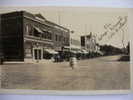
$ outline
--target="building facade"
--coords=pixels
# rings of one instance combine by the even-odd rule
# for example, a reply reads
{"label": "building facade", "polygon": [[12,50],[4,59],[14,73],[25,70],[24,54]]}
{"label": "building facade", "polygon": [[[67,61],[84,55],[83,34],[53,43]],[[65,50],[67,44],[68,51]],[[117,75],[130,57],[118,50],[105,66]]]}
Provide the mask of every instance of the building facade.
{"label": "building facade", "polygon": [[4,59],[13,61],[15,60],[22,61],[30,59],[32,60],[41,59],[45,58],[46,51],[47,52],[55,54],[63,48],[61,47],[68,46],[69,44],[69,29],[63,27],[46,19],[40,14],[32,14],[25,11],[17,11],[19,12],[14,12],[3,14],[1,14],[1,44],[3,44],[2,50],[4,55]]}
{"label": "building facade", "polygon": [[77,53],[81,51],[81,44],[80,46],[81,43],[79,42],[81,41],[73,38],[71,38],[70,41],[70,46],[71,50],[77,52]]}
{"label": "building facade", "polygon": [[87,52],[91,53],[92,52],[99,52],[100,48],[97,44],[96,40],[96,36],[95,36],[91,33],[88,35],[81,36],[81,46],[83,50],[84,48]]}

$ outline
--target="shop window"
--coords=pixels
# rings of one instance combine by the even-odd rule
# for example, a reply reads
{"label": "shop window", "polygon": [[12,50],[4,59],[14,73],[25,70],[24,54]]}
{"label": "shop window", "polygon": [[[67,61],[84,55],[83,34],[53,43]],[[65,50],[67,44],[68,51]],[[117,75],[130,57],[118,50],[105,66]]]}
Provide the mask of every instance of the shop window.
{"label": "shop window", "polygon": [[59,37],[59,41],[61,41],[62,37],[60,35]]}
{"label": "shop window", "polygon": [[51,41],[52,37],[52,34],[50,32],[49,34],[49,38]]}
{"label": "shop window", "polygon": [[41,37],[43,33],[43,31],[39,28],[35,26],[34,27],[34,36],[39,37]]}
{"label": "shop window", "polygon": [[55,35],[55,40],[58,41],[58,35]]}
{"label": "shop window", "polygon": [[65,37],[62,38],[63,42],[65,42]]}
{"label": "shop window", "polygon": [[45,32],[47,31],[43,32],[42,36],[45,40],[47,37],[47,32]]}
{"label": "shop window", "polygon": [[33,30],[32,25],[28,24],[26,26],[26,34],[29,35],[33,35]]}

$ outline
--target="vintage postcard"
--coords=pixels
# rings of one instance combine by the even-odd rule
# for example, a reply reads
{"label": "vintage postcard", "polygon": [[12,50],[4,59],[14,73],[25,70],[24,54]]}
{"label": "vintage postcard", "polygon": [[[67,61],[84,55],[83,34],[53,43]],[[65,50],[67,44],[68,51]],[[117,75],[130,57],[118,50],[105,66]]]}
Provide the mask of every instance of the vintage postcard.
{"label": "vintage postcard", "polygon": [[1,86],[0,93],[11,93],[34,94],[47,94],[70,95],[84,95],[95,94],[126,93],[130,93],[132,89],[132,67],[131,46],[132,42],[131,39],[133,31],[132,27],[133,25],[133,9],[125,8],[98,8],[76,7],[0,7],[0,72]]}

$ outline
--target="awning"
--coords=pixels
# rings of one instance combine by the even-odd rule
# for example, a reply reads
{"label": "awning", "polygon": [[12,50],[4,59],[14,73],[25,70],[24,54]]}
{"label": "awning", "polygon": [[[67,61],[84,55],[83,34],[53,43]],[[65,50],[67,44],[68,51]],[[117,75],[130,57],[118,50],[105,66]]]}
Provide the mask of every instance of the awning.
{"label": "awning", "polygon": [[82,50],[82,53],[87,54],[88,52],[86,50]]}
{"label": "awning", "polygon": [[48,29],[42,28],[43,33],[44,32],[48,32]]}
{"label": "awning", "polygon": [[70,46],[64,46],[64,49],[70,49]]}
{"label": "awning", "polygon": [[83,52],[78,50],[77,53],[81,53]]}
{"label": "awning", "polygon": [[63,51],[70,51],[70,47],[68,46],[64,46]]}
{"label": "awning", "polygon": [[99,54],[104,55],[104,53],[100,51],[97,51]]}
{"label": "awning", "polygon": [[39,28],[35,26],[34,25],[35,31],[36,29],[39,33],[43,33],[43,31]]}
{"label": "awning", "polygon": [[50,33],[52,33],[52,31],[50,30],[47,31]]}
{"label": "awning", "polygon": [[68,50],[72,49],[71,50],[79,51],[82,50],[78,47],[76,47],[64,46],[64,49],[70,49]]}
{"label": "awning", "polygon": [[78,51],[70,50],[70,52],[76,54],[77,52]]}
{"label": "awning", "polygon": [[59,53],[52,49],[45,49],[43,50],[51,54],[57,54]]}

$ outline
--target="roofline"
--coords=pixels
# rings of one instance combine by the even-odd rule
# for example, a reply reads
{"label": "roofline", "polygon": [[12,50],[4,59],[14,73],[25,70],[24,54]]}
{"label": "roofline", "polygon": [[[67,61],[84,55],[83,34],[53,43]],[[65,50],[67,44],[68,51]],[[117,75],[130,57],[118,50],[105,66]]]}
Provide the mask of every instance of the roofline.
{"label": "roofline", "polygon": [[[14,11],[5,13],[1,13],[0,15],[8,14],[15,13],[23,13],[21,14],[27,13],[33,16],[34,18],[35,16],[35,14],[33,14],[30,12],[28,12],[24,10],[19,10],[21,11]],[[68,31],[69,33],[70,30],[69,29],[55,23],[48,20],[44,17],[46,22],[53,25],[58,26],[58,27]],[[38,20],[37,18],[36,20]]]}
{"label": "roofline", "polygon": [[46,19],[46,23],[47,22],[51,24],[55,25],[59,27],[69,31],[69,29],[57,24]]}
{"label": "roofline", "polygon": [[[48,19],[44,17],[46,22],[50,23],[51,24],[55,25],[59,27],[69,31],[69,29],[57,24],[48,20],[46,20]],[[34,16],[36,15],[26,11],[19,11],[21,12],[25,12],[30,14]],[[42,16],[43,16],[43,15],[42,14]]]}

